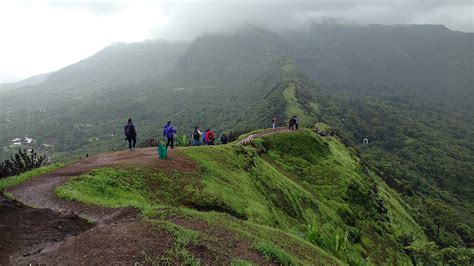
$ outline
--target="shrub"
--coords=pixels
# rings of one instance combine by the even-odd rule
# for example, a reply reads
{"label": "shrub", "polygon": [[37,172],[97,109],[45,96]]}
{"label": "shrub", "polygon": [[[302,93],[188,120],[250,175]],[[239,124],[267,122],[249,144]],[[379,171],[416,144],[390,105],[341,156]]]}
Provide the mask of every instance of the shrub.
{"label": "shrub", "polygon": [[30,154],[25,150],[19,150],[17,154],[11,156],[9,160],[5,160],[2,162],[0,162],[0,178],[5,178],[11,176],[19,175],[20,174],[42,166],[45,162],[46,156],[38,156],[34,149]]}
{"label": "shrub", "polygon": [[190,146],[191,142],[187,137],[185,134],[184,134],[180,136],[176,135],[176,145],[179,146]]}

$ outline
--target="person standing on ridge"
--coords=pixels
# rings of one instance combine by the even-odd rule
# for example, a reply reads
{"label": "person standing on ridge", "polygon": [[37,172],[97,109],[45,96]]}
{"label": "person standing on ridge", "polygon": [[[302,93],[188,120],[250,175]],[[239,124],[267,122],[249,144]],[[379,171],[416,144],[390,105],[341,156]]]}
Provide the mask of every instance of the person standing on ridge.
{"label": "person standing on ridge", "polygon": [[226,133],[224,132],[223,132],[220,139],[221,143],[224,145],[228,143],[229,139]]}
{"label": "person standing on ridge", "polygon": [[171,121],[168,121],[166,125],[164,126],[163,135],[167,137],[167,142],[166,147],[167,149],[169,145],[173,149],[175,148],[174,139],[174,135],[176,134],[176,130],[174,128],[171,124]]}
{"label": "person standing on ridge", "polygon": [[276,128],[276,124],[277,120],[276,116],[273,116],[272,119],[272,129],[275,130]]}
{"label": "person standing on ridge", "polygon": [[205,141],[207,145],[214,145],[215,134],[211,131],[213,130],[208,129],[206,130]]}
{"label": "person standing on ridge", "polygon": [[294,118],[294,126],[296,130],[298,130],[299,120],[298,116],[295,115]]}
{"label": "person standing on ridge", "polygon": [[136,141],[136,137],[137,135],[134,124],[133,125],[132,119],[128,119],[128,123],[126,124],[124,128],[125,140],[127,140],[129,144],[129,148],[132,152],[133,149],[135,149]]}
{"label": "person standing on ridge", "polygon": [[200,145],[200,141],[202,134],[202,132],[200,131],[198,126],[196,126],[192,134],[193,140],[193,146],[198,146]]}
{"label": "person standing on ridge", "polygon": [[207,144],[206,141],[206,137],[207,133],[209,130],[208,129],[204,131],[202,135],[202,142],[201,140],[202,145],[206,145]]}
{"label": "person standing on ridge", "polygon": [[295,125],[294,117],[291,117],[288,123],[289,123],[288,126],[288,130],[291,131],[289,130],[294,130],[294,123]]}

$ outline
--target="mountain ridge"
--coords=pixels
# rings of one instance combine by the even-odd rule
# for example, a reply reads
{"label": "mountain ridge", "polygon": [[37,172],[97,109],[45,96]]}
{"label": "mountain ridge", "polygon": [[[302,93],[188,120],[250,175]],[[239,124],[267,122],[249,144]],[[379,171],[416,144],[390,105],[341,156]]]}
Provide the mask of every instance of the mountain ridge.
{"label": "mountain ridge", "polygon": [[[169,160],[157,160],[154,148],[140,149],[134,152],[118,152],[100,155],[79,161],[16,186],[7,189],[8,194],[29,205],[37,205],[54,210],[74,207],[73,211],[97,222],[102,226],[108,226],[107,218],[123,227],[141,220],[156,225],[153,230],[161,230],[163,223],[176,227],[180,225],[197,234],[196,241],[208,249],[214,244],[205,240],[209,236],[216,237],[215,231],[207,232],[201,227],[197,228],[193,225],[202,219],[207,219],[211,225],[236,233],[238,239],[251,239],[249,249],[256,251],[273,263],[302,264],[339,264],[337,257],[347,263],[408,263],[412,260],[402,248],[405,244],[400,240],[407,234],[417,241],[427,241],[422,231],[397,200],[396,193],[388,188],[378,177],[369,171],[365,173],[357,158],[334,137],[322,137],[309,130],[290,132],[283,130],[269,130],[256,132],[252,145],[246,146],[235,143],[229,145],[183,148],[171,152]],[[27,256],[20,261],[38,262],[45,261],[53,263],[62,257],[55,253],[69,254],[68,249],[60,248],[43,252],[38,255]],[[187,246],[182,247],[170,243],[165,249],[181,248],[183,253],[168,253],[172,261],[181,262],[185,259],[206,260]],[[124,211],[119,221],[112,217],[122,209],[98,209],[89,204],[115,208],[133,207],[142,213],[143,218],[134,218],[131,222]],[[35,196],[31,194],[36,185],[46,191]],[[80,246],[81,235],[66,241],[74,241]],[[81,248],[79,252],[87,254],[93,251]],[[333,243],[331,238],[338,235],[342,238]],[[103,183],[102,178],[114,180]],[[58,183],[56,176],[65,179]],[[238,253],[232,259],[242,258]],[[176,182],[182,185],[177,191]],[[173,169],[181,169],[175,175]],[[182,218],[189,222],[183,224]],[[279,250],[280,256],[274,254]],[[372,218],[366,218],[369,213]],[[222,257],[225,261],[228,255]]]}
{"label": "mountain ridge", "polygon": [[[410,205],[409,212],[423,228],[427,236],[441,248],[466,246],[474,240],[473,225],[468,218],[472,212],[472,180],[473,137],[472,77],[469,62],[472,57],[472,34],[453,33],[441,28],[442,34],[434,34],[425,27],[415,27],[405,34],[401,26],[398,36],[392,36],[389,27],[359,28],[355,33],[352,27],[340,25],[328,32],[319,27],[324,34],[293,32],[282,34],[261,30],[252,30],[237,34],[216,34],[202,36],[186,47],[169,48],[176,52],[161,63],[157,57],[147,60],[147,53],[137,45],[114,47],[115,51],[125,48],[144,52],[130,56],[137,63],[144,62],[139,68],[123,63],[129,57],[112,56],[93,59],[72,68],[72,73],[60,73],[68,82],[57,82],[51,90],[44,86],[44,95],[38,95],[32,88],[0,97],[1,153],[4,159],[16,149],[10,140],[27,136],[33,138],[38,146],[25,146],[50,154],[53,160],[67,160],[123,148],[122,124],[131,116],[136,124],[140,141],[161,138],[161,128],[169,119],[175,124],[180,140],[189,137],[194,126],[214,129],[216,133],[264,128],[271,124],[271,118],[276,115],[280,126],[285,126],[288,118],[296,113],[307,127],[312,128],[316,122],[329,124],[346,145],[357,150],[364,163],[401,194],[404,201]],[[172,70],[163,75],[154,66],[170,63]],[[363,138],[369,138],[370,145],[361,145]],[[155,53],[164,53],[168,47],[157,45],[164,49]],[[81,78],[68,80],[75,73]],[[73,72],[83,67],[85,72]]]}

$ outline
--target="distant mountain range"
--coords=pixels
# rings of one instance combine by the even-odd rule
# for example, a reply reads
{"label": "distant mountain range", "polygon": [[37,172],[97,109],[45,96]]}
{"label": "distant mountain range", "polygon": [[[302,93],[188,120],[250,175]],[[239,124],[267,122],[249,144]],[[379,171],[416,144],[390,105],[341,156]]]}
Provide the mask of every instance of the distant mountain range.
{"label": "distant mountain range", "polygon": [[[14,132],[2,132],[1,146],[7,145],[6,141],[20,135],[38,133],[30,131],[35,122],[16,118],[14,111],[36,113],[37,108],[49,115],[41,118],[45,124],[65,120],[74,124],[92,124],[85,120],[91,117],[82,113],[95,113],[94,118],[101,118],[101,123],[111,122],[107,135],[118,133],[112,128],[130,115],[148,123],[154,123],[172,118],[176,120],[185,109],[190,119],[177,124],[188,131],[195,123],[234,129],[243,129],[261,126],[273,115],[269,112],[255,123],[255,114],[248,114],[248,107],[259,109],[271,93],[285,78],[280,72],[282,61],[291,61],[308,85],[335,93],[369,95],[400,91],[412,93],[420,97],[457,98],[465,105],[467,100],[473,97],[474,78],[472,65],[474,61],[473,34],[456,32],[438,25],[395,25],[391,26],[314,23],[304,30],[287,32],[278,34],[257,28],[249,28],[233,34],[210,34],[199,37],[190,43],[177,43],[162,41],[149,41],[127,44],[122,43],[114,44],[86,59],[52,73],[39,76],[5,86],[14,89],[0,93],[0,119],[23,121]],[[61,142],[57,137],[37,137],[53,143]],[[58,147],[61,151],[71,152],[83,145],[71,149]],[[281,106],[271,112],[285,113]],[[89,132],[85,132],[85,138],[104,136],[89,136]],[[273,99],[272,107],[277,102],[286,102]]]}
{"label": "distant mountain range", "polygon": [[[418,212],[415,216],[429,237],[440,245],[466,245],[474,240],[473,223],[464,218],[474,215],[473,201],[474,121],[474,34],[457,32],[435,25],[362,25],[315,23],[305,29],[276,33],[252,27],[230,34],[209,34],[198,37],[190,43],[159,41],[112,45],[92,56],[33,82],[24,80],[24,85],[0,92],[0,157],[6,157],[16,149],[10,140],[27,136],[33,138],[37,149],[47,153],[55,160],[64,160],[124,147],[122,128],[128,117],[135,119],[140,141],[161,136],[161,128],[166,121],[171,120],[180,134],[189,136],[196,125],[221,131],[246,131],[269,126],[275,114],[283,127],[290,115],[298,114],[305,126],[312,127],[315,122],[327,122],[346,143],[360,152],[365,163],[376,168],[387,183],[407,197],[406,201]],[[359,145],[365,137],[369,138],[370,146]],[[447,214],[440,216],[435,210]]]}
{"label": "distant mountain range", "polygon": [[17,82],[7,83],[1,83],[0,86],[0,90],[16,89],[21,87],[37,85],[45,81],[51,74],[52,73],[47,73],[43,74],[35,75],[26,79]]}

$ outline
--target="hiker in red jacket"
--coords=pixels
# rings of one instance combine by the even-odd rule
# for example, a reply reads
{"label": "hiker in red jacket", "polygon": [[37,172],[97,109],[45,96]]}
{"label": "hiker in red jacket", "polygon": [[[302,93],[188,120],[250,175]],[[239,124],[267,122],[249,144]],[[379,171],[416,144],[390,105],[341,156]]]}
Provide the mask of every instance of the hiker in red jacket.
{"label": "hiker in red jacket", "polygon": [[207,145],[214,145],[215,134],[211,131],[213,130],[208,129],[206,130],[205,141]]}

